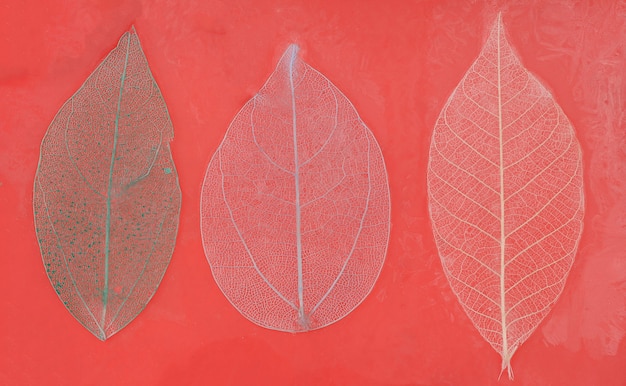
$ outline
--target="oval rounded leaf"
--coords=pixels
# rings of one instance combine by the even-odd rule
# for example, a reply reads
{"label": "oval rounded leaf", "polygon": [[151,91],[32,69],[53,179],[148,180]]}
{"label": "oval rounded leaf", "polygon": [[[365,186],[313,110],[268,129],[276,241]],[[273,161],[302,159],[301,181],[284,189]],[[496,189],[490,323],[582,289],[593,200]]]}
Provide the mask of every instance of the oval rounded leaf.
{"label": "oval rounded leaf", "polygon": [[548,90],[524,68],[505,37],[502,23],[499,16],[482,51],[444,106],[435,127],[430,148],[428,175],[429,205],[434,234],[443,267],[452,288],[468,316],[483,337],[502,357],[502,372],[507,368],[512,378],[510,360],[516,350],[527,339],[550,310],[562,291],[575,255],[583,224],[583,191],[581,151],[571,124]]}
{"label": "oval rounded leaf", "polygon": [[347,98],[326,78],[299,58],[297,46],[293,45],[288,48],[265,85],[243,108],[234,119],[222,143],[210,162],[203,185],[201,202],[202,234],[205,252],[218,285],[229,300],[243,315],[258,325],[272,329],[295,332],[321,328],[344,317],[360,304],[372,289],[383,264],[389,236],[390,199],[386,172],[381,152],[375,139]]}
{"label": "oval rounded leaf", "polygon": [[181,194],[169,144],[173,136],[173,128],[161,93],[150,71],[134,28],[122,36],[118,44],[59,111],[50,126],[42,142],[40,159],[34,186],[34,209],[36,230],[46,270],[53,286],[63,303],[79,322],[100,339],[104,340],[123,328],[141,312],[155,292],[171,259],[178,227]]}

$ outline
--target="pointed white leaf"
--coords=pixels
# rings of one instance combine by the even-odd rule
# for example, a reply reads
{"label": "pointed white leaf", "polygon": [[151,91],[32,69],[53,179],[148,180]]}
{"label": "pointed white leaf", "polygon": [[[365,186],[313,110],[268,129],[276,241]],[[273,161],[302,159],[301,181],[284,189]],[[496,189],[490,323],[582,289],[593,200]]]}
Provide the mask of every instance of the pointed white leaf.
{"label": "pointed white leaf", "polygon": [[431,143],[428,173],[429,204],[433,230],[443,267],[452,288],[470,319],[481,334],[502,357],[502,370],[507,369],[512,378],[510,360],[516,350],[532,333],[550,310],[562,291],[575,255],[583,224],[583,191],[581,151],[571,124],[548,90],[522,65],[506,39],[501,20],[499,16],[480,54],[446,103],[437,121]]}

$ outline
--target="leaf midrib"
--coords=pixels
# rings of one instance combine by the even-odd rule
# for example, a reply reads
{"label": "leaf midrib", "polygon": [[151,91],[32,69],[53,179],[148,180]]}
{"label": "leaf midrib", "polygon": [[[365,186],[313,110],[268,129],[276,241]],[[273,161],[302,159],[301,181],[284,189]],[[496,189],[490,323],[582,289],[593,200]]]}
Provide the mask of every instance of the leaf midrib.
{"label": "leaf midrib", "polygon": [[500,263],[500,304],[501,318],[502,340],[502,347],[503,361],[508,355],[508,341],[507,336],[506,313],[505,271],[506,266],[505,255],[505,247],[506,243],[505,226],[505,208],[504,185],[503,127],[502,110],[501,70],[501,41],[500,37],[501,31],[501,16],[499,13],[497,23],[497,76],[498,98],[499,159],[500,195]]}
{"label": "leaf midrib", "polygon": [[104,328],[105,322],[108,300],[109,286],[109,269],[111,225],[111,208],[113,180],[113,175],[116,157],[117,145],[119,134],[119,123],[122,99],[126,77],[130,48],[130,44],[132,36],[129,33],[123,69],[120,82],[120,88],[117,105],[115,120],[113,142],[112,152],[109,171],[109,176],[106,199],[106,212],[105,235],[104,275],[104,284],[102,298],[103,307],[101,325]]}
{"label": "leaf midrib", "polygon": [[291,95],[292,109],[293,149],[294,147],[294,173],[295,195],[295,209],[296,231],[296,249],[298,284],[298,313],[301,324],[305,324],[304,298],[303,271],[302,239],[301,224],[300,184],[298,147],[297,136],[297,118],[294,79],[293,80],[294,63],[297,57],[298,47],[293,46],[289,64],[289,79]]}

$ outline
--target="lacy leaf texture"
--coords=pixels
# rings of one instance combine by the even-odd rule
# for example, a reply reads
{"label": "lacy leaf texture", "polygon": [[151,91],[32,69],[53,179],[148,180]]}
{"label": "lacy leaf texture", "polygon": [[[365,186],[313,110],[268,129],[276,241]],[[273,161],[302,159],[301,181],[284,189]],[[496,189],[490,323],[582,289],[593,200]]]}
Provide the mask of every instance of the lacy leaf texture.
{"label": "lacy leaf texture", "polygon": [[511,357],[545,317],[561,293],[574,258],[583,225],[583,189],[581,151],[571,124],[548,90],[524,68],[506,39],[499,15],[482,51],[446,103],[437,121],[431,142],[428,171],[429,206],[434,235],[443,267],[452,288],[468,316],[483,337],[502,356],[502,372],[506,369],[512,378]]}
{"label": "lacy leaf texture", "polygon": [[248,319],[265,328],[295,332],[321,328],[344,317],[360,304],[372,289],[384,261],[389,235],[390,198],[386,172],[381,152],[375,139],[350,102],[328,79],[300,59],[297,46],[292,45],[285,52],[273,73],[259,92],[237,114],[207,170],[202,190],[201,209],[202,235],[206,255],[217,283],[230,302]]}
{"label": "lacy leaf texture", "polygon": [[134,28],[122,36],[118,44],[58,112],[43,139],[39,164],[34,185],[34,209],[36,230],[46,271],[55,290],[63,303],[77,320],[98,338],[104,340],[123,328],[139,314],[154,294],[171,259],[177,233],[181,196],[176,170],[170,152],[169,143],[173,137],[173,129],[163,97],[151,73]]}

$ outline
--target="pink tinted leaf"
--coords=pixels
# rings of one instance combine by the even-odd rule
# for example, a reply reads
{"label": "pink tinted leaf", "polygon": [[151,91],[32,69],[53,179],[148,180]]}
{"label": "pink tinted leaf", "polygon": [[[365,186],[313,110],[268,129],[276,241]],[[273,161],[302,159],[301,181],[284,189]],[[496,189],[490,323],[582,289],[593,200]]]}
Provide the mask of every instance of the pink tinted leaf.
{"label": "pink tinted leaf", "polygon": [[386,172],[381,152],[375,139],[347,98],[326,78],[299,58],[297,46],[293,45],[288,48],[265,85],[238,113],[208,167],[203,185],[201,202],[202,234],[205,252],[218,285],[229,300],[244,316],[260,326],[283,331],[305,331],[324,327],[344,317],[360,304],[372,289],[383,264],[389,236],[390,199]]}
{"label": "pink tinted leaf", "polygon": [[499,16],[482,51],[448,100],[437,121],[431,143],[428,176],[429,204],[433,230],[443,267],[452,288],[468,316],[483,337],[502,356],[502,371],[507,370],[512,378],[510,360],[516,350],[532,333],[548,313],[561,293],[575,256],[583,224],[583,191],[581,151],[572,126],[550,93],[521,63],[506,39],[502,23]]}
{"label": "pink tinted leaf", "polygon": [[57,113],[42,142],[40,159],[34,186],[34,209],[36,230],[46,271],[55,290],[64,304],[76,319],[99,339],[104,340],[123,328],[139,314],[154,294],[171,259],[178,227],[181,194],[169,144],[173,136],[173,129],[163,97],[150,71],[135,30],[133,28],[122,36],[118,44]]}

